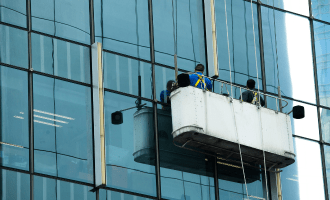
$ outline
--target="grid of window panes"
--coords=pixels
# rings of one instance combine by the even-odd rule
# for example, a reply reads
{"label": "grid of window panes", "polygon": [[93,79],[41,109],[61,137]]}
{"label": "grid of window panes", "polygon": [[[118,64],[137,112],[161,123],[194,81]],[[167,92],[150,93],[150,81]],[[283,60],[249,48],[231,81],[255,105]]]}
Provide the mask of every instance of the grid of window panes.
{"label": "grid of window panes", "polygon": [[[171,140],[172,122],[168,105],[161,101],[161,92],[167,90],[167,83],[174,79],[174,53],[178,56],[179,72],[194,71],[194,67],[200,63],[207,67],[207,53],[206,48],[204,0],[60,0],[1,0],[0,6],[0,199],[96,199],[161,199],[185,200],[189,199],[216,200],[216,192],[220,199],[246,199],[247,194],[266,199],[266,179],[262,173],[256,172],[251,176],[245,189],[242,171],[236,171],[235,182],[228,174],[225,167],[208,156],[174,147]],[[253,78],[263,92],[274,95],[280,95],[290,103],[282,110],[289,113],[294,105],[305,106],[305,119],[291,119],[297,162],[281,171],[282,196],[286,199],[329,199],[330,163],[330,65],[327,60],[330,54],[330,0],[225,0],[215,2],[215,10],[220,80],[230,81],[230,74],[234,83],[244,87],[247,79]],[[95,41],[103,44],[103,55],[105,98],[106,165],[107,183],[105,188],[92,191],[94,184],[93,110],[91,77],[91,45]],[[111,124],[111,113],[135,106],[138,108],[123,112],[123,123],[119,125]],[[225,88],[214,82],[213,92],[224,93]],[[266,107],[273,109],[277,107],[276,102],[267,98]],[[239,92],[235,91],[234,97],[239,97]],[[277,195],[271,194],[272,200]]]}

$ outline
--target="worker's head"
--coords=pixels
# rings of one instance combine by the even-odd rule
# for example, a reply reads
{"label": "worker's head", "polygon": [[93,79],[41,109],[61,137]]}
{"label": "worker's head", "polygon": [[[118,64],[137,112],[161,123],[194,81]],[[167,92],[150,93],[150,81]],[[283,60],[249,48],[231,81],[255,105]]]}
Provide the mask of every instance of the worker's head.
{"label": "worker's head", "polygon": [[204,65],[200,64],[197,64],[196,68],[195,66],[195,72],[199,72],[203,73],[204,71]]}
{"label": "worker's head", "polygon": [[175,81],[173,80],[169,80],[167,83],[167,88],[166,86],[167,90],[171,91],[173,83],[175,83]]}
{"label": "worker's head", "polygon": [[247,88],[252,89],[256,88],[255,87],[255,81],[253,79],[249,79],[247,82]]}

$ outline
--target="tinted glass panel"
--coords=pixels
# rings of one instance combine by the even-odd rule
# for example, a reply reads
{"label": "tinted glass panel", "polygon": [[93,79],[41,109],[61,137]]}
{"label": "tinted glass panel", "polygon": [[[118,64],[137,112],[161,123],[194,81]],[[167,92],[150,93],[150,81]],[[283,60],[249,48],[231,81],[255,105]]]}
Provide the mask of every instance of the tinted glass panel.
{"label": "tinted glass panel", "polygon": [[[253,5],[254,18],[254,33],[253,31],[253,22],[251,8],[250,2],[230,0],[226,0],[228,32],[230,49],[231,74],[232,82],[243,85],[246,85],[246,81],[253,78],[256,82],[256,89],[258,86],[256,64],[257,63],[259,83],[259,88],[262,89],[262,76],[260,64],[260,55],[259,42],[257,13],[256,5]],[[217,32],[218,57],[219,61],[219,78],[223,80],[230,81],[228,47],[227,40],[226,17],[224,1],[220,1],[215,4]],[[252,34],[255,33],[256,49],[256,55],[257,61],[255,58],[254,35]]]}
{"label": "tinted glass panel", "polygon": [[0,21],[3,22],[19,26],[26,28],[26,0],[18,0],[14,1],[10,0],[2,0],[0,3]]}
{"label": "tinted glass panel", "polygon": [[55,75],[74,80],[83,82],[90,83],[90,50],[88,47],[82,46],[75,44],[32,33],[32,63],[33,69],[41,72]]}
{"label": "tinted glass panel", "polygon": [[317,66],[318,82],[319,92],[320,104],[326,106],[330,107],[330,62],[327,60],[330,59],[330,41],[329,36],[330,26],[322,23],[316,22],[314,22],[314,30],[315,42],[316,58]]}
{"label": "tinted glass panel", "polygon": [[311,0],[312,4],[312,14],[315,18],[320,19],[324,21],[330,22],[330,17],[329,8],[330,4],[329,0],[322,0],[324,1],[316,0]]}
{"label": "tinted glass panel", "polygon": [[[152,99],[152,73],[151,64],[139,61],[129,58],[117,55],[104,52],[104,87],[106,88],[139,96]],[[141,84],[138,83],[141,82]]]}
{"label": "tinted glass panel", "polygon": [[102,200],[110,200],[114,199],[126,200],[151,200],[151,199],[143,197],[135,196],[128,194],[116,192],[115,191],[99,190],[99,199]]}
{"label": "tinted glass panel", "polygon": [[[282,109],[284,113],[288,113],[292,110],[294,106],[304,106],[305,116],[303,119],[294,119],[293,117],[293,113],[290,114],[292,129],[292,133],[295,135],[302,136],[308,138],[314,139],[315,140],[319,140],[319,135],[317,107],[315,106],[310,105],[290,100],[286,99],[285,99],[288,103],[288,105]],[[274,110],[279,109],[279,105],[278,105],[276,109],[276,101],[274,98],[268,98],[267,96],[267,107]],[[285,106],[286,104],[283,100],[282,102],[282,106]],[[279,104],[280,103],[278,101],[277,104]]]}
{"label": "tinted glass panel", "polygon": [[29,169],[29,128],[28,121],[29,123],[28,112],[28,77],[26,72],[1,66],[0,67],[0,108],[1,112],[0,131],[0,165],[27,170]]}
{"label": "tinted glass panel", "polygon": [[[313,66],[311,48],[311,41],[309,20],[292,14],[275,11],[276,34],[274,30],[274,23],[273,10],[268,8],[262,7],[262,21],[264,41],[266,77],[267,91],[277,94],[279,83],[280,85],[282,96],[286,96],[310,102],[315,104],[315,91],[313,71]],[[277,63],[276,56],[278,56],[278,69],[277,67]],[[279,74],[279,82],[278,80],[277,74]],[[276,45],[277,47],[277,55],[276,52]]]}
{"label": "tinted glass panel", "polygon": [[327,176],[328,189],[329,191],[330,175],[330,146],[325,145],[324,148],[325,158],[326,170],[325,168]]}
{"label": "tinted glass panel", "polygon": [[120,0],[122,1],[111,0],[107,1],[97,0],[95,1],[95,18],[96,40],[103,43],[103,48],[109,50],[118,52],[140,58],[150,60],[149,28],[148,11],[148,0]]}
{"label": "tinted glass panel", "polygon": [[[155,43],[155,56],[156,62],[172,66],[174,66],[174,49],[177,45],[178,66],[180,69],[184,69],[189,71],[193,71],[195,66],[199,63],[206,64],[205,51],[204,31],[203,14],[203,0],[196,0],[184,1],[174,0],[172,5],[172,1],[154,1],[153,4],[154,37]],[[177,38],[177,43],[176,45],[173,38]]]}
{"label": "tinted glass panel", "polygon": [[0,25],[0,63],[4,63],[17,66],[19,67],[28,68],[28,41],[27,32],[22,30],[3,25]]}
{"label": "tinted glass panel", "polygon": [[326,142],[330,143],[330,110],[328,109],[320,108],[320,116],[322,117],[320,117],[322,132],[323,136],[323,140]]}
{"label": "tinted glass panel", "polygon": [[[297,13],[303,15],[309,16],[309,1],[307,0],[261,0],[262,3],[272,6],[289,11]],[[313,4],[314,4],[313,0],[312,0]],[[318,0],[314,0],[316,1]]]}
{"label": "tinted glass panel", "polygon": [[[106,92],[104,101],[105,105],[105,122],[106,154],[107,186],[140,193],[149,195],[156,196],[156,183],[155,168],[154,164],[155,160],[153,110],[150,103],[142,102],[142,104],[147,104],[146,106],[139,110],[133,107],[138,105],[137,99],[108,92]],[[134,108],[122,112],[123,119],[123,123],[119,124],[112,124],[112,113],[132,107]]]}
{"label": "tinted glass panel", "polygon": [[37,200],[95,200],[96,198],[96,194],[90,191],[92,187],[66,182],[48,178],[36,176],[34,176],[34,199]]}
{"label": "tinted glass panel", "polygon": [[3,200],[13,200],[11,199],[20,200],[29,200],[30,198],[30,175],[12,171],[1,169],[0,170],[0,199]]}
{"label": "tinted glass panel", "polygon": [[57,36],[76,41],[88,44],[90,43],[89,11],[89,0],[75,0],[71,1],[61,0],[31,0],[32,26],[33,30],[34,30]]}
{"label": "tinted glass panel", "polygon": [[87,182],[93,182],[93,161],[92,138],[91,93],[90,88],[83,86],[67,82],[38,75],[34,75],[34,128],[35,166],[35,171],[41,173]]}

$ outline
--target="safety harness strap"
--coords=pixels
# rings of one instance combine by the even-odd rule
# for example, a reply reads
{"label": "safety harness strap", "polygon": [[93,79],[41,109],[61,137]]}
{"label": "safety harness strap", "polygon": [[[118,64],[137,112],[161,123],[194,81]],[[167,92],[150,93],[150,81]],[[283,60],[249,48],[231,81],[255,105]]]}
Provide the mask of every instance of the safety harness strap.
{"label": "safety harness strap", "polygon": [[204,85],[204,88],[208,91],[207,87],[206,86],[205,81],[203,80],[201,75],[196,74],[199,78],[196,83],[195,86],[196,88],[201,81]]}

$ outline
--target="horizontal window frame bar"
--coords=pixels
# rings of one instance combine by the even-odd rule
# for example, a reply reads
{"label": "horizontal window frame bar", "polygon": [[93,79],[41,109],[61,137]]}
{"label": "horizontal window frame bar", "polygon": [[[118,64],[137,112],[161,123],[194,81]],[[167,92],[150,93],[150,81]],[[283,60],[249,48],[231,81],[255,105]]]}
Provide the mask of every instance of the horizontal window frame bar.
{"label": "horizontal window frame bar", "polygon": [[148,99],[144,97],[140,97],[135,95],[130,94],[119,91],[106,88],[104,88],[104,91],[107,92],[113,93],[129,97],[133,98],[137,98],[148,102],[152,103],[155,102],[151,99]]}
{"label": "horizontal window frame bar", "polygon": [[79,42],[64,38],[52,35],[38,31],[35,30],[31,30],[31,33],[42,35],[48,37],[55,39],[56,39],[67,42],[75,44],[82,46],[83,46],[91,48],[91,45],[89,44],[87,44]]}
{"label": "horizontal window frame bar", "polygon": [[24,31],[28,32],[28,28],[26,28],[12,24],[4,22],[1,22],[0,20],[0,24],[3,25],[13,28],[19,29]]}

